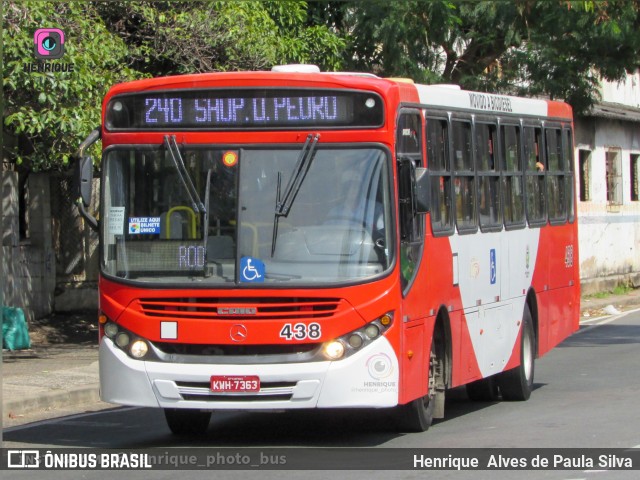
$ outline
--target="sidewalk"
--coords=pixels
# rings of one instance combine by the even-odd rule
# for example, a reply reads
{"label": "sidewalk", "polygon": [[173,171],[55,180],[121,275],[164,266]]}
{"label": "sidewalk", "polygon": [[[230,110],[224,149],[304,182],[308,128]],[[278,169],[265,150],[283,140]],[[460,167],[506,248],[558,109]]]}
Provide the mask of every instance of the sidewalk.
{"label": "sidewalk", "polygon": [[[98,349],[96,336],[95,342],[71,343],[40,344],[32,341],[32,349],[12,352],[4,351],[2,367],[2,410],[3,420],[29,414],[62,407],[68,408],[99,402],[98,377]],[[611,306],[620,311],[628,310],[640,306],[640,289],[636,289],[627,295],[610,295],[605,298],[583,298],[581,304],[581,321],[607,315],[605,308]],[[64,316],[57,316],[56,321],[64,321]],[[87,322],[96,321],[88,317]]]}

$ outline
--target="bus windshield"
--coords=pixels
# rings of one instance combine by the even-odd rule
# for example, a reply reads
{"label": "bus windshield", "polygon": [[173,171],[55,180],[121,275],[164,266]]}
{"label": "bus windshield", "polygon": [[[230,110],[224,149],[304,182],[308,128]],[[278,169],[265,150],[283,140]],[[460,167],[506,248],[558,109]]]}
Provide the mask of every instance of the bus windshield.
{"label": "bus windshield", "polygon": [[103,273],[108,276],[156,284],[204,286],[251,283],[315,285],[358,282],[385,273],[392,263],[394,233],[391,212],[390,160],[387,150],[375,147],[349,148],[317,146],[304,181],[299,184],[285,214],[277,209],[279,197],[295,172],[301,153],[300,146],[290,148],[197,146],[173,146],[167,141],[161,146],[114,147],[105,152],[103,176],[102,229],[103,244],[101,263]]}

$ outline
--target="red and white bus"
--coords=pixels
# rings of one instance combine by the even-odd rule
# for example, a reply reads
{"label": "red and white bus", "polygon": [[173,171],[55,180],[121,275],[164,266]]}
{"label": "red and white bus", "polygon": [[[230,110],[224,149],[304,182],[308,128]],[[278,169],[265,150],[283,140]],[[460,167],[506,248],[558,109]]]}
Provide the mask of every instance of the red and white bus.
{"label": "red and white bus", "polygon": [[102,400],[118,404],[163,408],[171,431],[178,434],[204,432],[212,411],[329,408],[395,408],[400,429],[422,431],[443,414],[445,390],[464,385],[472,399],[526,400],[533,387],[534,361],[579,328],[578,234],[575,215],[571,108],[563,103],[460,90],[453,86],[422,86],[405,79],[383,79],[370,74],[323,73],[292,65],[267,72],[212,73],[149,79],[116,85],[107,93],[102,109],[103,124],[81,145],[78,171],[83,216],[98,225],[87,211],[93,165],[83,152],[99,137],[103,146],[100,213],[100,372]]}

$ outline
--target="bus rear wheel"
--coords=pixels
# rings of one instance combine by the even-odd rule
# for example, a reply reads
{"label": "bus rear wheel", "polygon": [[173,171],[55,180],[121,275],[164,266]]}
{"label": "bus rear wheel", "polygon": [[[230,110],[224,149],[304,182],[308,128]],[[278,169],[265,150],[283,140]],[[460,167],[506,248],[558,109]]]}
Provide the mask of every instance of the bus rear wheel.
{"label": "bus rear wheel", "polygon": [[521,331],[520,365],[515,368],[502,373],[497,376],[497,380],[503,400],[521,401],[528,400],[531,394],[533,388],[534,368],[536,345],[535,336],[531,314],[528,306],[525,306]]}
{"label": "bus rear wheel", "polygon": [[211,412],[191,409],[177,409],[165,408],[164,412],[167,424],[174,435],[187,436],[200,436],[206,434],[211,416]]}

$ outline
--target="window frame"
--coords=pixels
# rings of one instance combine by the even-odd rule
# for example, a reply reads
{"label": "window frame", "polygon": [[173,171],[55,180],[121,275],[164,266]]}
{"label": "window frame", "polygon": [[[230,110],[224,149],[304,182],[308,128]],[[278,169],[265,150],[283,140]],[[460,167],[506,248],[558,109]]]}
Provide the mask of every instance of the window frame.
{"label": "window frame", "polygon": [[[453,192],[454,220],[456,229],[459,234],[463,235],[476,233],[478,229],[478,182],[476,172],[474,149],[474,139],[473,116],[464,114],[455,114],[450,117],[450,127],[451,133],[449,141],[450,145],[450,161],[453,177]],[[468,164],[463,164],[461,170],[456,169],[456,163],[455,158],[456,152],[454,142],[455,137],[454,130],[454,124],[467,124],[469,128],[469,146],[468,150],[469,158]],[[462,209],[462,201],[467,198],[471,199],[472,215],[468,222],[463,223],[459,222],[458,197],[462,200],[460,206]],[[462,179],[469,181],[472,186],[473,190],[468,197],[460,194],[462,187]],[[459,192],[454,192],[459,179],[461,180]],[[466,166],[471,168],[464,169]]]}
{"label": "window frame", "polygon": [[[451,129],[450,122],[451,112],[425,110],[425,149],[431,185],[431,207],[430,220],[432,235],[435,237],[452,236],[455,231],[455,216],[453,196],[453,178],[451,160]],[[436,170],[433,167],[430,151],[429,130],[430,123],[435,121],[442,123],[446,127],[442,131],[445,137],[442,144],[445,150],[443,157],[445,164],[437,166],[444,167]],[[439,212],[448,212],[448,218],[446,223],[440,222],[434,224],[434,217],[435,205]],[[442,203],[439,195],[441,183],[444,187],[443,199],[445,208],[441,209]]]}
{"label": "window frame", "polygon": [[[543,153],[545,148],[543,131],[545,122],[539,122],[523,121],[521,133],[523,153],[523,166],[525,182],[525,214],[529,227],[542,227],[548,223],[546,188],[546,167]],[[542,195],[542,216],[538,218],[532,218],[532,213],[529,200],[529,196],[530,184],[529,180],[534,180],[538,183],[542,184],[540,191]],[[544,170],[528,169],[530,156],[527,150],[528,145],[526,131],[533,128],[534,140],[538,140],[533,144],[537,150],[535,155],[536,161],[542,163]]]}
{"label": "window frame", "polygon": [[[526,202],[525,179],[523,169],[524,163],[524,159],[522,131],[522,126],[521,122],[515,121],[498,121],[498,134],[500,149],[501,173],[503,206],[503,215],[505,230],[509,231],[511,230],[524,229],[527,225]],[[520,195],[522,202],[520,220],[511,222],[507,220],[506,212],[507,196],[506,179],[515,179],[519,180],[521,193]],[[516,150],[517,154],[517,167],[514,169],[507,169],[507,161],[506,136],[503,131],[507,128],[514,128],[517,142]],[[508,203],[512,206],[512,202]]]}
{"label": "window frame", "polygon": [[[498,134],[499,125],[496,118],[475,116],[473,124],[473,133],[472,138],[474,143],[473,147],[474,161],[476,170],[477,184],[476,190],[477,194],[477,216],[479,228],[483,232],[498,232],[502,230],[504,225],[504,212],[502,198],[502,182],[501,178],[502,168],[500,142]],[[486,178],[493,179],[496,187],[497,191],[494,197],[498,212],[496,221],[483,224],[481,209],[482,191],[484,187],[483,180]],[[493,170],[483,170],[479,164],[478,151],[479,146],[477,145],[479,125],[485,125],[489,127],[488,132],[492,147],[493,164],[494,166]]]}
{"label": "window frame", "polygon": [[[544,141],[545,145],[544,150],[546,170],[546,186],[547,216],[549,224],[554,226],[566,224],[568,217],[568,202],[566,188],[566,179],[567,161],[564,157],[565,152],[562,125],[554,122],[545,123],[543,131]],[[551,191],[555,182],[558,187],[558,197],[557,205],[551,205],[551,200],[552,196]],[[552,165],[557,168],[553,168],[551,163],[553,143],[551,139],[555,137],[555,152],[559,165]],[[552,216],[552,211],[560,214]]]}

